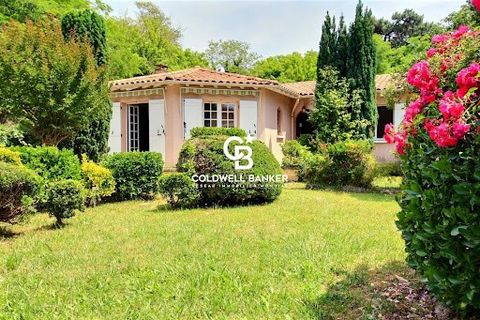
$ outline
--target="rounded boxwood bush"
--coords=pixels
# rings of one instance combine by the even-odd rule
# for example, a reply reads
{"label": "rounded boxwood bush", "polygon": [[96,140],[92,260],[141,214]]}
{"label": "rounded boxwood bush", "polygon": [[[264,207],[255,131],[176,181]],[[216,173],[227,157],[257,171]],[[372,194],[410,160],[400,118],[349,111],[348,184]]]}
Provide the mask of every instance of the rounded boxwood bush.
{"label": "rounded boxwood bush", "polygon": [[304,178],[309,188],[334,187],[352,186],[356,187],[370,188],[375,175],[376,162],[371,153],[371,145],[368,141],[362,140],[350,141],[345,141],[327,145],[324,150],[320,153],[311,157],[306,158],[305,167],[303,170]]}
{"label": "rounded boxwood bush", "polygon": [[56,226],[63,226],[63,220],[74,216],[76,210],[83,211],[85,202],[85,189],[80,181],[70,180],[59,180],[48,183],[46,188],[45,201],[43,208],[45,210],[52,216],[56,218]]}
{"label": "rounded boxwood bush", "polygon": [[153,152],[128,152],[124,153],[119,153],[108,156],[101,164],[112,171],[116,186],[114,196],[120,200],[143,199],[152,199],[158,192],[158,182],[163,170],[163,161],[161,153]]}
{"label": "rounded boxwood bush", "polygon": [[190,208],[194,207],[198,204],[199,194],[196,184],[193,181],[190,176],[184,173],[172,173],[161,177],[159,183],[159,192],[166,200],[171,207],[176,209],[179,208]]}
{"label": "rounded boxwood bush", "polygon": [[10,223],[18,222],[19,218],[24,214],[29,213],[34,211],[33,206],[33,201],[37,194],[41,181],[40,177],[31,170],[23,166],[2,162],[0,160],[0,221]]}
{"label": "rounded boxwood bush", "polygon": [[[203,136],[205,137],[195,138],[186,141],[182,147],[177,165],[178,171],[185,172],[192,177],[202,175],[214,176],[215,175],[229,175],[246,178],[251,177],[272,176],[276,176],[280,177],[280,181],[276,181],[263,183],[230,183],[208,182],[198,182],[197,185],[200,193],[199,204],[203,206],[229,206],[268,203],[276,199],[280,194],[284,183],[281,179],[283,172],[278,162],[264,143],[256,140],[248,144],[252,149],[253,168],[246,170],[235,170],[234,166],[234,162],[226,157],[223,151],[223,147],[228,136]],[[238,142],[232,142],[229,146],[231,153]],[[239,187],[231,187],[235,185]]]}
{"label": "rounded boxwood bush", "polygon": [[480,311],[480,130],[480,65],[477,61],[480,48],[480,33],[463,26],[452,33],[435,36],[433,48],[428,51],[427,59],[414,65],[407,74],[407,81],[418,93],[418,98],[407,107],[404,120],[396,131],[391,124],[386,127],[386,140],[396,144],[396,150],[400,155],[404,177],[402,185],[402,191],[398,199],[401,207],[397,224],[405,241],[408,264],[422,275],[429,289],[438,298],[464,315],[478,315]]}

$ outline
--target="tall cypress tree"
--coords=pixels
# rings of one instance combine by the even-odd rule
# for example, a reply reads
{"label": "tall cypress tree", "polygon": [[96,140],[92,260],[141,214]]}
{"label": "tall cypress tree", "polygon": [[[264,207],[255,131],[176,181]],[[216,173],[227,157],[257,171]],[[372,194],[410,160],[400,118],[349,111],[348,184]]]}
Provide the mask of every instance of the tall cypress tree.
{"label": "tall cypress tree", "polygon": [[335,62],[337,63],[335,65],[341,77],[347,77],[347,73],[348,67],[347,69],[348,49],[348,34],[347,27],[344,20],[344,16],[342,15],[339,21],[339,25],[336,34]]}
{"label": "tall cypress tree", "polygon": [[[69,38],[75,35],[79,40],[87,39],[90,43],[99,67],[103,67],[106,62],[106,30],[103,18],[95,12],[91,10],[85,10],[81,11],[76,11],[66,14],[62,19],[62,31],[65,38]],[[101,155],[107,152],[108,146],[109,124],[112,111],[110,101],[105,101],[103,111],[95,116],[88,127],[76,134],[73,138],[62,143],[62,147],[72,148],[78,156],[85,154],[91,159],[95,161],[99,161]]]}
{"label": "tall cypress tree", "polygon": [[331,18],[328,11],[322,28],[322,32],[320,41],[319,46],[319,53],[317,63],[317,76],[319,70],[327,66],[335,66],[336,38],[336,34],[335,17]]}
{"label": "tall cypress tree", "polygon": [[372,14],[370,10],[363,10],[363,5],[360,0],[356,8],[356,13],[355,20],[350,28],[348,43],[347,70],[347,76],[350,82],[351,90],[359,89],[362,100],[361,117],[369,122],[370,124],[365,131],[365,135],[368,139],[373,137],[378,117],[375,95],[376,53],[375,45],[373,41],[373,30],[374,26]]}

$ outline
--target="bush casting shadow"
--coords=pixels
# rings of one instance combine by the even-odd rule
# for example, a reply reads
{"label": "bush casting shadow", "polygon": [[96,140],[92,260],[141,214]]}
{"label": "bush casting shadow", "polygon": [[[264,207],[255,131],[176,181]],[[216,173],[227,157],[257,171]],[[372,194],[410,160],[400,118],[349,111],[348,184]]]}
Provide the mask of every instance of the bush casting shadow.
{"label": "bush casting shadow", "polygon": [[439,303],[430,295],[412,269],[408,268],[404,262],[394,262],[385,265],[378,269],[368,269],[366,265],[361,265],[352,272],[341,270],[335,271],[340,280],[327,288],[327,292],[312,301],[304,301],[314,319],[387,319],[391,320],[412,319],[427,319],[449,320],[458,319],[453,312]]}

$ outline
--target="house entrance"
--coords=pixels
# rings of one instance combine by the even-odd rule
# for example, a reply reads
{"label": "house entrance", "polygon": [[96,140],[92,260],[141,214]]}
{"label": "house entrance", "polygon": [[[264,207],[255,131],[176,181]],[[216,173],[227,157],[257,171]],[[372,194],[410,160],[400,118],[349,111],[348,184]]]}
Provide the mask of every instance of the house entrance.
{"label": "house entrance", "polygon": [[144,104],[128,105],[128,151],[149,151],[149,119],[148,104]]}
{"label": "house entrance", "polygon": [[297,115],[296,122],[296,138],[300,137],[302,135],[307,134],[311,134],[313,133],[313,129],[309,121],[308,122],[309,112],[310,111],[304,110]]}

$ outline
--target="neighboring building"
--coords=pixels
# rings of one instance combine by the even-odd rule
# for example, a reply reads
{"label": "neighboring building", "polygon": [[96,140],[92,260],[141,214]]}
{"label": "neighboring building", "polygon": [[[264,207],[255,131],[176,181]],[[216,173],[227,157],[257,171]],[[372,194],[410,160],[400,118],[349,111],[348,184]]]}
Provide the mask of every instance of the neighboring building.
{"label": "neighboring building", "polygon": [[[201,126],[216,127],[238,127],[242,128],[265,143],[279,160],[282,158],[281,144],[287,140],[294,139],[302,134],[311,132],[311,128],[307,120],[309,111],[313,106],[315,81],[281,84],[276,81],[222,72],[197,67],[169,73],[160,68],[155,74],[114,81],[110,83],[110,93],[113,103],[113,113],[109,141],[110,152],[143,151],[156,151],[162,153],[167,167],[173,167],[176,163],[180,149],[192,128]],[[396,104],[393,110],[386,107],[386,103],[380,94],[392,80],[388,75],[377,76],[377,101],[380,117],[374,152],[379,161],[393,161],[392,147],[385,144],[383,137],[383,128],[386,123],[399,123],[403,117],[403,103]]]}

